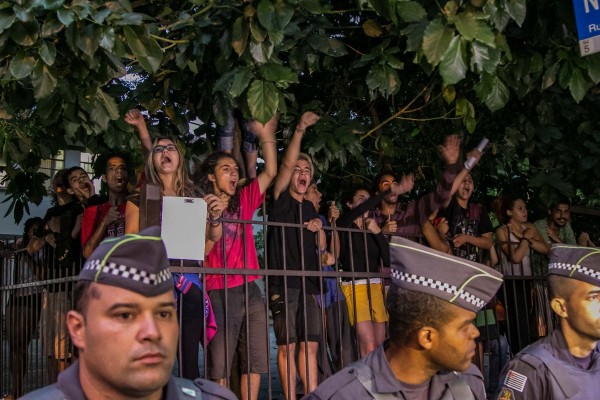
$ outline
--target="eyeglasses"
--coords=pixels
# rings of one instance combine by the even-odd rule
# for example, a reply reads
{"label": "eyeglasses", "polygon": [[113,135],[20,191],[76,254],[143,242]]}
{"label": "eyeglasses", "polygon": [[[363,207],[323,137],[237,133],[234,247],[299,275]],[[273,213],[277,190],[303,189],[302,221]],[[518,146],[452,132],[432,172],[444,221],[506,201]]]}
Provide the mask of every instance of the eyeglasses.
{"label": "eyeglasses", "polygon": [[165,151],[166,150],[170,152],[176,151],[177,149],[175,145],[173,144],[169,144],[167,145],[157,145],[153,147],[152,152],[155,153],[161,153]]}

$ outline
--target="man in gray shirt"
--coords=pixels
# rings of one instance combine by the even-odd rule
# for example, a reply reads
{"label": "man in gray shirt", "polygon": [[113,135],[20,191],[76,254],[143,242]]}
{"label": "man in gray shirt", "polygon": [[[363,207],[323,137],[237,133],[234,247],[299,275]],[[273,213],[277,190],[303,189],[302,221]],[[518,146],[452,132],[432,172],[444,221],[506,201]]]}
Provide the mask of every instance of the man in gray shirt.
{"label": "man in gray shirt", "polygon": [[364,358],[339,372],[321,384],[305,399],[389,399],[396,398],[410,400],[485,400],[486,396],[481,372],[471,363],[476,351],[475,339],[480,335],[473,322],[476,314],[494,295],[503,282],[501,273],[480,264],[442,253],[402,238],[394,237],[390,244],[393,285],[388,295],[387,306],[390,314],[389,327],[389,340]]}
{"label": "man in gray shirt", "polygon": [[227,389],[215,383],[199,379],[193,381],[175,378],[171,374],[176,355],[179,330],[171,275],[165,247],[161,239],[159,227],[155,226],[134,235],[126,235],[107,239],[100,244],[87,260],[79,276],[75,291],[75,309],[67,312],[67,326],[73,342],[79,350],[79,359],[59,375],[57,383],[25,395],[24,400],[136,399],[157,400],[204,399],[221,399],[232,400],[236,397]]}

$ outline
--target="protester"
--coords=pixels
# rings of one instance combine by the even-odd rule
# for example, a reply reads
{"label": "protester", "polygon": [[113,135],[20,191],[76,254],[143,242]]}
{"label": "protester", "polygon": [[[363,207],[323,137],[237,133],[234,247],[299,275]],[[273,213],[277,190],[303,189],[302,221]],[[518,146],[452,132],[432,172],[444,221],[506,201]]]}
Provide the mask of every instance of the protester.
{"label": "protester", "polygon": [[[10,296],[5,309],[6,335],[9,352],[9,361],[12,383],[12,394],[17,397],[22,396],[24,389],[24,380],[27,370],[28,362],[28,347],[36,332],[40,315],[42,300],[42,290],[40,285],[20,288],[9,292]],[[15,253],[15,266],[13,278],[13,284],[30,284],[41,279],[43,264],[43,250],[29,252],[28,247],[34,235],[42,229],[43,223],[42,218],[34,217],[25,221],[22,240],[19,246],[20,250]]]}
{"label": "protester", "polygon": [[[181,336],[180,373],[183,378],[194,379],[199,376],[198,360],[199,356],[199,345],[202,340],[204,329],[204,320],[208,318],[206,302],[203,291],[203,287],[197,274],[187,273],[183,274],[173,273],[173,280],[179,295],[177,299],[181,318]],[[166,138],[155,139],[154,144],[146,162],[146,177],[150,183],[160,185],[162,196],[197,197],[201,195],[201,191],[190,181],[186,162],[178,146],[173,140]],[[216,195],[207,194],[203,196],[207,203],[209,219],[205,226],[206,231],[205,254],[209,252],[212,247],[220,238],[222,234],[222,224],[213,222],[218,222],[225,205]],[[139,207],[132,201],[128,201],[126,208],[126,233],[137,233],[139,229]],[[191,267],[198,264],[191,262]]]}
{"label": "protester", "polygon": [[[272,222],[303,224],[305,228],[272,226],[268,232],[267,260],[269,269],[277,270],[308,271],[320,271],[317,243],[321,242],[322,229],[323,224],[314,208],[313,204],[304,198],[313,176],[314,168],[309,156],[300,152],[300,144],[306,129],[316,123],[320,118],[312,112],[304,112],[290,140],[276,178],[273,197],[275,201],[268,218]],[[313,390],[317,384],[317,357],[318,343],[321,339],[321,324],[306,321],[320,321],[321,313],[313,295],[321,294],[321,281],[314,277],[305,278],[297,276],[271,277],[268,283],[269,305],[273,315],[275,335],[278,347],[278,365],[283,391],[287,400],[295,400],[296,396],[295,390],[296,374],[300,376],[305,392]],[[295,343],[299,343],[298,350]]]}
{"label": "protester", "polygon": [[453,254],[453,248],[448,236],[450,228],[447,219],[444,217],[438,217],[438,210],[435,210],[421,226],[421,232],[430,247],[441,252],[449,254]]}
{"label": "protester", "polygon": [[[84,210],[82,205],[75,196],[76,190],[90,194],[94,192],[87,187],[87,173],[78,169],[68,170],[64,169],[57,172],[53,180],[53,207],[48,210],[43,220],[43,230],[35,235],[29,248],[32,253],[44,248],[44,265],[43,280],[64,279],[78,274],[81,264],[81,248],[79,240],[81,225],[81,216]],[[71,283],[60,282],[47,285],[43,300],[41,319],[42,344],[47,363],[48,382],[53,384],[56,380],[58,373],[66,368],[72,360],[71,346],[65,323],[65,315],[71,302],[70,295],[72,288]],[[69,177],[73,178],[73,185],[74,189],[70,186]]]}
{"label": "protester", "polygon": [[87,172],[79,166],[73,166],[67,170],[67,174],[69,186],[68,187],[67,192],[75,197],[82,205],[87,206],[87,200],[95,194],[95,188]]}
{"label": "protester", "polygon": [[390,243],[393,285],[388,295],[387,303],[390,314],[389,329],[389,339],[381,346],[361,360],[341,371],[321,384],[307,399],[367,399],[392,398],[442,400],[486,399],[481,373],[472,363],[476,347],[475,340],[479,333],[473,322],[475,315],[495,294],[502,283],[502,275],[486,266],[441,253],[405,239],[396,237]]}
{"label": "protester", "polygon": [[571,245],[557,244],[552,247],[548,268],[549,302],[552,310],[559,320],[559,326],[549,335],[522,350],[504,369],[501,380],[502,387],[497,399],[502,400],[541,399],[596,399],[600,391],[600,351],[598,344],[600,337],[600,251]]}
{"label": "protester", "polygon": [[117,399],[134,398],[175,400],[185,398],[220,399],[235,399],[234,395],[221,386],[199,379],[194,382],[172,377],[171,373],[177,352],[178,324],[169,265],[159,227],[152,227],[135,235],[128,235],[117,238],[110,238],[101,243],[88,259],[79,275],[76,287],[74,307],[67,315],[67,325],[74,344],[79,350],[79,360],[59,375],[58,383],[30,393],[23,399],[58,399],[73,400],[106,398]]}
{"label": "protester", "polygon": [[541,236],[547,244],[558,243],[573,244],[573,245],[577,244],[574,232],[570,224],[570,201],[566,198],[562,198],[552,203],[547,210],[548,214],[547,218],[541,219],[534,222],[535,227]]}
{"label": "protester", "polygon": [[[363,273],[367,272],[376,273],[382,272],[384,267],[390,267],[389,246],[381,230],[374,218],[368,216],[370,210],[377,206],[381,199],[389,196],[389,192],[397,196],[412,190],[414,182],[413,175],[404,176],[400,184],[393,183],[388,190],[372,198],[366,188],[359,187],[347,196],[345,204],[348,209],[338,220],[338,227],[358,229],[366,232],[356,232],[340,231],[340,263],[342,271]],[[388,316],[385,306],[382,278],[360,278],[356,279],[345,277],[342,281],[342,289],[347,299],[349,317],[351,325],[355,325],[359,347],[359,353],[362,358],[383,343],[386,333],[386,324]]]}
{"label": "protester", "polygon": [[[209,274],[206,277],[206,288],[209,294],[216,320],[217,326],[227,328],[218,330],[207,349],[207,377],[223,385],[227,385],[231,372],[233,358],[237,348],[241,373],[240,387],[242,399],[257,399],[262,373],[268,372],[268,341],[266,328],[267,320],[264,298],[257,283],[259,275]],[[194,175],[194,180],[203,191],[221,199],[227,206],[223,213],[224,218],[239,221],[252,220],[254,212],[264,202],[265,192],[277,174],[277,155],[275,136],[279,116],[275,115],[264,125],[257,121],[248,122],[248,127],[260,141],[265,162],[263,171],[245,186],[239,189],[239,166],[230,154],[222,152],[212,153],[204,160]],[[252,225],[239,222],[223,222],[223,235],[215,244],[207,256],[205,266],[211,268],[258,270],[259,266],[254,241]],[[220,223],[219,219],[209,223]]]}
{"label": "protester", "polygon": [[89,205],[85,210],[83,214],[81,236],[82,253],[84,258],[88,258],[101,241],[107,237],[122,236],[125,232],[125,217],[128,176],[128,166],[124,155],[112,154],[101,158],[105,163],[104,174],[101,180],[106,183],[108,190],[108,197],[105,201],[95,205]]}
{"label": "protester", "polygon": [[[324,285],[328,288],[325,294],[315,296],[320,309],[325,309],[325,337],[326,341],[319,344],[318,364],[319,370],[319,381],[323,380],[352,362],[355,358],[352,343],[352,334],[350,325],[346,298],[336,278],[323,278]],[[327,216],[319,214],[324,227],[332,226],[334,230],[325,230],[325,235],[320,237],[320,248],[322,271],[334,272],[336,261],[340,253],[339,235],[335,229],[340,212],[333,200],[327,209]],[[322,195],[317,186],[319,182],[313,179],[304,196],[308,200],[314,205],[316,211],[320,212]]]}
{"label": "protester", "polygon": [[[443,146],[439,146],[440,153],[446,164],[442,180],[438,184],[433,192],[427,194],[414,201],[404,204],[400,202],[399,196],[392,192],[383,197],[379,207],[373,211],[373,216],[385,235],[394,235],[415,236],[420,234],[420,227],[434,210],[441,208],[450,197],[453,184],[457,174],[461,171],[462,167],[458,162],[460,155],[460,137],[456,135],[447,135]],[[384,192],[396,181],[397,177],[393,171],[388,170],[381,173],[375,180],[376,192]],[[481,153],[475,149],[470,154],[474,156],[479,160]]]}

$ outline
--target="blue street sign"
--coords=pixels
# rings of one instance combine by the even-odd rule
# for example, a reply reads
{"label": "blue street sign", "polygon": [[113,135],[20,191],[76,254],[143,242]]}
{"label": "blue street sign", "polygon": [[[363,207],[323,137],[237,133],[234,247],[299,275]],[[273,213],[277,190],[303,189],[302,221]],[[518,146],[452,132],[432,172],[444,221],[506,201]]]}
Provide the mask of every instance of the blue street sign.
{"label": "blue street sign", "polygon": [[600,51],[600,0],[573,0],[573,2],[581,54],[583,56],[598,52]]}

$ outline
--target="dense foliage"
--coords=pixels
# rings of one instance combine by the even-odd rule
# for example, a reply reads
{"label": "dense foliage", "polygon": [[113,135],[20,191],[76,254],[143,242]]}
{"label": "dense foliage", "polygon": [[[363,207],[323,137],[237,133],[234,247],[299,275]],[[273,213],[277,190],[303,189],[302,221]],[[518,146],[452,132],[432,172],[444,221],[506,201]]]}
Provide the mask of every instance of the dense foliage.
{"label": "dense foliage", "polygon": [[[323,118],[305,138],[305,149],[314,156],[324,182],[336,179],[336,185],[324,185],[332,198],[340,191],[339,178],[349,184],[370,179],[384,164],[401,171],[418,171],[418,192],[432,186],[439,163],[434,149],[444,134],[464,129],[468,147],[473,147],[484,134],[493,144],[480,169],[479,187],[490,196],[505,188],[534,191],[547,201],[558,191],[578,198],[577,203],[594,204],[600,199],[600,153],[599,106],[600,56],[580,57],[571,2],[552,0],[473,0],[469,1],[343,0],[114,0],[16,0],[0,2],[0,144],[7,171],[15,218],[19,221],[28,202],[40,202],[45,177],[37,172],[41,160],[71,145],[99,153],[111,148],[139,148],[135,133],[121,118],[128,108],[138,107],[148,111],[154,132],[169,132],[186,141],[189,155],[200,156],[215,147],[217,126],[224,123],[227,109],[238,108],[245,117],[266,121],[278,110],[282,113],[281,127],[290,127],[304,109],[318,110]],[[279,132],[280,148],[284,148],[288,131]],[[190,121],[202,121],[191,132]]]}

